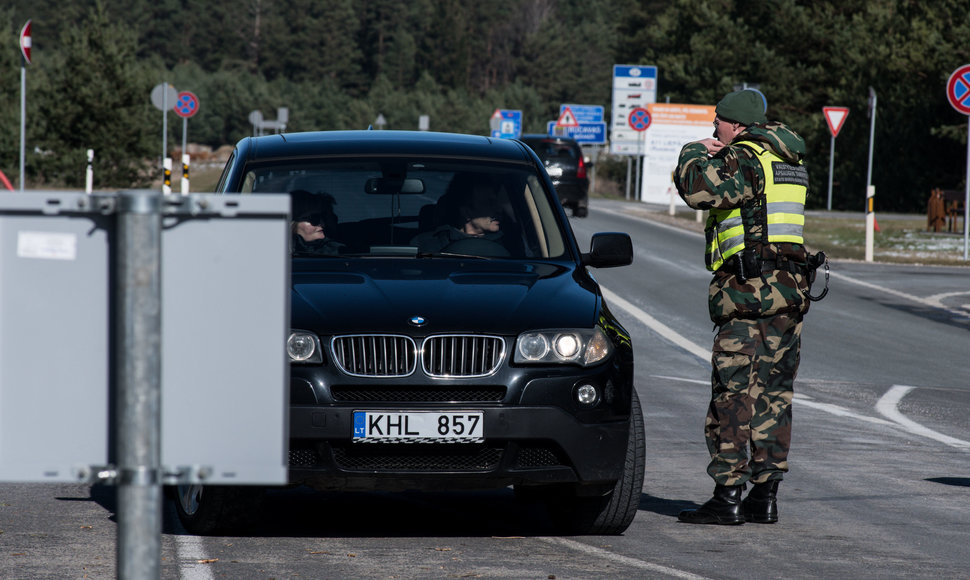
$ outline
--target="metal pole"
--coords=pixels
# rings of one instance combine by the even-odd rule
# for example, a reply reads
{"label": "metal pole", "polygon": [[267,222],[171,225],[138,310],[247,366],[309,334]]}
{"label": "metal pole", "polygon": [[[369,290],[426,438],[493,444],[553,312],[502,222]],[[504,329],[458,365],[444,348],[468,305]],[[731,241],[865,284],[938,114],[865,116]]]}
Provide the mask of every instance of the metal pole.
{"label": "metal pole", "polygon": [[868,194],[868,187],[872,185],[873,144],[874,142],[874,132],[876,116],[877,98],[875,91],[869,86],[869,92],[870,96],[869,101],[870,119],[871,117],[870,130],[870,137],[868,157],[867,179],[866,183],[867,187],[867,196]]}
{"label": "metal pole", "polygon": [[20,130],[21,136],[20,140],[19,179],[20,192],[24,192],[25,176],[25,133],[26,99],[25,95],[26,89],[26,65],[23,63],[21,73],[21,109]]}
{"label": "metal pole", "polygon": [[187,153],[187,123],[188,117],[183,117],[182,138],[182,148],[181,152],[183,156]]}
{"label": "metal pole", "polygon": [[166,82],[163,83],[163,94],[162,98],[163,106],[162,110],[163,116],[163,125],[162,154],[161,159],[163,160],[168,157],[167,150],[167,115],[169,107],[167,97],[169,84]]}
{"label": "metal pole", "polygon": [[161,196],[157,191],[124,191],[119,193],[115,290],[120,308],[116,347],[118,387],[117,431],[118,483],[117,488],[118,510],[117,576],[124,580],[156,580],[160,578],[161,531],[160,439],[161,307],[160,297]]}
{"label": "metal pole", "polygon": [[830,161],[829,174],[828,189],[827,210],[831,211],[832,207],[833,176],[834,168],[834,153],[835,137],[832,135],[830,143]]}
{"label": "metal pole", "polygon": [[970,217],[970,116],[968,116],[968,134],[967,157],[967,166],[965,182],[965,212],[963,225],[964,233],[964,253],[963,257],[966,262],[968,259],[968,248],[970,248],[970,226],[968,220]]}
{"label": "metal pole", "polygon": [[629,201],[630,199],[631,177],[631,170],[632,160],[630,156],[627,156],[628,163],[627,163],[626,186],[625,195],[625,199]]}

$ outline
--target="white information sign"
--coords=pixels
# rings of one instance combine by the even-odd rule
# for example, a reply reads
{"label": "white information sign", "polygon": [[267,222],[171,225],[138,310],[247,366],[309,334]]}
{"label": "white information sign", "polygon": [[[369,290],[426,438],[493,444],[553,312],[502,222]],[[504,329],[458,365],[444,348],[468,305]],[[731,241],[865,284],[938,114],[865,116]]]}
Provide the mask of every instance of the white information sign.
{"label": "white information sign", "polygon": [[683,204],[675,190],[672,178],[682,148],[686,143],[713,136],[713,121],[715,114],[713,106],[663,103],[654,103],[647,106],[651,116],[651,125],[645,132],[643,152],[644,156],[640,201],[651,203],[669,204],[673,195],[677,203]]}
{"label": "white information sign", "polygon": [[642,133],[635,130],[629,125],[629,114],[636,109],[643,108],[656,101],[657,85],[657,66],[614,65],[610,147],[613,154],[630,155],[642,155]]}

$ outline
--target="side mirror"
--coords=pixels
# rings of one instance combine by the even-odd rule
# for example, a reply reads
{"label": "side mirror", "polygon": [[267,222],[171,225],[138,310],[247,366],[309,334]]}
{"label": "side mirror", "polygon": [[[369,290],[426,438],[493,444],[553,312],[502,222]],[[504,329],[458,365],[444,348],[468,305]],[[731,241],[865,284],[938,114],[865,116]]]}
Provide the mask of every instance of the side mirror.
{"label": "side mirror", "polygon": [[590,252],[582,255],[582,265],[602,268],[630,265],[633,260],[633,252],[632,241],[629,235],[625,233],[597,233],[592,236],[590,247]]}

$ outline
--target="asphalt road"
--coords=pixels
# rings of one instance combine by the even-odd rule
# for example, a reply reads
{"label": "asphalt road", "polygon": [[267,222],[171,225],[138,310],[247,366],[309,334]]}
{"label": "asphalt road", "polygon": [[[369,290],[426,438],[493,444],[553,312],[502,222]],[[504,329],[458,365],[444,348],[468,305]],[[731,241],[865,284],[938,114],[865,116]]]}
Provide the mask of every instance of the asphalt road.
{"label": "asphalt road", "polygon": [[[677,523],[676,513],[705,501],[712,490],[702,432],[709,391],[709,348],[714,335],[706,310],[707,273],[702,266],[702,237],[629,214],[627,204],[594,200],[589,218],[571,220],[583,248],[594,231],[629,231],[637,254],[632,267],[595,271],[609,302],[631,332],[636,350],[636,379],[646,421],[647,465],[639,514],[623,536],[558,537],[541,508],[517,502],[510,490],[484,493],[322,494],[299,490],[271,492],[257,525],[243,536],[202,538],[186,535],[175,521],[171,503],[164,505],[163,578],[537,578],[958,578],[970,568],[970,421],[970,374],[964,362],[970,352],[970,269],[833,262],[829,296],[812,306],[804,330],[801,368],[797,379],[791,469],[779,491],[780,522],[774,525],[696,526]],[[0,490],[0,578],[114,578],[116,513],[112,488],[75,485],[1,485]]]}

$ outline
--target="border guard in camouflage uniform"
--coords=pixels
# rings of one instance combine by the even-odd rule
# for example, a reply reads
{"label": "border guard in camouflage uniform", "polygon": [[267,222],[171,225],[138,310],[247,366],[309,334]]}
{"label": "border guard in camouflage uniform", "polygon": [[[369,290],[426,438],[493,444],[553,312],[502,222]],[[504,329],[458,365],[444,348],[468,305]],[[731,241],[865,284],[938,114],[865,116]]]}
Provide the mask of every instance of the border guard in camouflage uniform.
{"label": "border guard in camouflage uniform", "polygon": [[[699,508],[679,513],[680,522],[709,524],[774,523],[778,518],[776,495],[779,482],[788,470],[793,384],[798,366],[802,320],[809,306],[810,279],[809,256],[803,244],[804,207],[809,178],[802,164],[805,141],[783,123],[766,121],[767,102],[760,92],[748,89],[729,93],[717,104],[714,137],[684,145],[674,174],[678,193],[691,208],[710,211],[706,226],[706,265],[714,273],[709,290],[709,311],[717,329],[712,356],[712,396],[704,429],[711,460],[707,472],[715,481],[714,496]],[[748,483],[754,486],[742,501],[742,493]]]}

